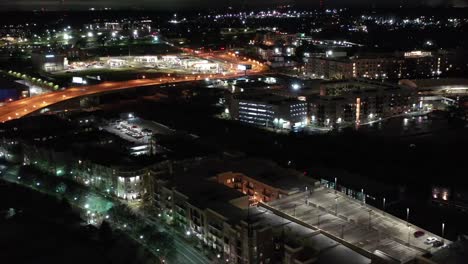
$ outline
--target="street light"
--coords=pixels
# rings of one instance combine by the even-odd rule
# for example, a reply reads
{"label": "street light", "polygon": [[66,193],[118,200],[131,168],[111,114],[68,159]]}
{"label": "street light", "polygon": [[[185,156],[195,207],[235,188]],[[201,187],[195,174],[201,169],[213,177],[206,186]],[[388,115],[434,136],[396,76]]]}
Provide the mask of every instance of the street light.
{"label": "street light", "polygon": [[407,217],[406,218],[407,226],[409,226],[409,214],[410,210],[411,209],[407,208]]}
{"label": "street light", "polygon": [[408,245],[410,245],[410,230],[411,228],[408,224]]}
{"label": "street light", "polygon": [[365,204],[365,198],[364,189],[361,189],[362,199],[362,203]]}
{"label": "street light", "polygon": [[385,213],[385,207],[386,199],[384,196],[383,201],[383,210]]}
{"label": "street light", "polygon": [[337,190],[337,177],[334,178],[335,182],[335,187],[334,185],[335,189],[335,194]]}
{"label": "street light", "polygon": [[299,90],[301,87],[299,84],[296,83],[292,84],[293,91],[294,90]]}
{"label": "street light", "polygon": [[338,202],[338,197],[335,197],[335,213],[337,217],[338,215],[337,211],[338,207],[338,203],[337,200]]}
{"label": "street light", "polygon": [[445,223],[442,223],[442,231],[441,235],[442,239],[442,242],[444,242],[444,235],[445,227]]}

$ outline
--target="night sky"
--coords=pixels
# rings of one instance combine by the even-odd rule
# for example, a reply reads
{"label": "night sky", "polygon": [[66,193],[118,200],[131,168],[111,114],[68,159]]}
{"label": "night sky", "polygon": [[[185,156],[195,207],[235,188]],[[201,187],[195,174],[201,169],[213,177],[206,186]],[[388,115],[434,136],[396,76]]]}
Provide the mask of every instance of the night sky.
{"label": "night sky", "polygon": [[[27,10],[43,8],[48,9],[87,9],[93,7],[99,8],[106,7],[118,8],[139,7],[144,7],[163,10],[174,9],[198,9],[208,7],[213,7],[240,6],[244,1],[249,7],[270,5],[273,3],[295,3],[299,6],[304,7],[308,6],[313,7],[318,6],[319,0],[122,0],[118,1],[114,0],[0,0],[0,8],[4,10]],[[327,7],[345,7],[362,6],[371,7],[369,6],[380,7],[398,6],[403,2],[407,6],[423,5],[434,6],[440,5],[445,3],[449,3],[453,6],[462,7],[468,6],[468,0],[324,0]]]}

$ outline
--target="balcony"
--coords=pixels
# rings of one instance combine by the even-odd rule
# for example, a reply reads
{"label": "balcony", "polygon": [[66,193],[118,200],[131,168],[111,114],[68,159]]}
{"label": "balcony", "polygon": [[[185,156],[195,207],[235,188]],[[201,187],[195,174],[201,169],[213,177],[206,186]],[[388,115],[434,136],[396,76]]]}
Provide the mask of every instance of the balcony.
{"label": "balcony", "polygon": [[222,227],[222,226],[212,223],[210,223],[209,226],[210,227],[217,231],[221,232],[223,228]]}

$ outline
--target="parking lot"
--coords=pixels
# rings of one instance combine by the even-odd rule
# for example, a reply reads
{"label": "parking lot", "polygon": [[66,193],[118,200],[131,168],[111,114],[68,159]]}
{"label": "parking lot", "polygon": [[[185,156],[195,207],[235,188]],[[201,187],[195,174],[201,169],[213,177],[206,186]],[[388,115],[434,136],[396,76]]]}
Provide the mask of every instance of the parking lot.
{"label": "parking lot", "polygon": [[131,142],[143,144],[149,143],[152,134],[152,130],[147,129],[132,123],[127,120],[118,120],[109,123],[104,129],[109,132],[115,134],[124,139]]}
{"label": "parking lot", "polygon": [[435,248],[431,244],[425,243],[428,237],[434,237],[439,240],[443,240],[439,237],[426,231],[425,230],[423,235],[417,238],[413,235],[417,231],[421,231],[421,229],[406,222],[383,212],[379,210],[368,206],[331,189],[319,188],[314,190],[271,202],[269,205],[286,213],[301,221],[321,229],[335,236],[343,239],[370,252],[380,251],[402,262],[406,261],[417,255],[422,255],[427,252],[434,252],[441,248]]}
{"label": "parking lot", "polygon": [[157,55],[152,56],[131,56],[103,57],[95,60],[72,62],[65,69],[66,72],[76,72],[100,69],[138,69],[143,70],[168,71],[190,74],[217,74],[222,72],[226,72],[229,67],[223,62],[211,56],[209,59],[192,56],[172,55]]}

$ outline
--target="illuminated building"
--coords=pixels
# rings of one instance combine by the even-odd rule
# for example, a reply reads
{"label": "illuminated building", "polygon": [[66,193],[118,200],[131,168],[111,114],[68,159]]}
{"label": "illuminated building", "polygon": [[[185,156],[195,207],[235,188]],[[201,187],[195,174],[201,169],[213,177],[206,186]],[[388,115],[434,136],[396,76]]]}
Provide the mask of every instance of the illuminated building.
{"label": "illuminated building", "polygon": [[320,90],[320,95],[309,98],[311,122],[318,125],[329,126],[333,126],[341,124],[358,123],[364,123],[370,121],[374,121],[378,119],[418,110],[420,105],[418,97],[415,90],[400,86],[384,83],[369,81],[362,79],[352,79],[354,80],[331,81],[322,83]]}
{"label": "illuminated building", "polygon": [[413,52],[380,54],[368,54],[349,56],[328,56],[327,52],[323,55],[303,58],[306,63],[307,71],[317,77],[328,79],[346,79],[353,78],[386,79],[421,78],[439,76],[449,71],[454,67],[451,63],[452,58],[452,54],[444,51],[435,52],[411,51]]}
{"label": "illuminated building", "polygon": [[33,53],[31,56],[32,64],[35,69],[44,71],[49,72],[59,71],[64,70],[65,66],[68,64],[67,59],[63,55],[51,53]]}
{"label": "illuminated building", "polygon": [[288,98],[271,94],[247,94],[241,93],[232,95],[229,105],[229,112],[232,119],[245,123],[257,126],[284,129],[298,128],[307,125],[307,106],[306,102],[296,99]]}

